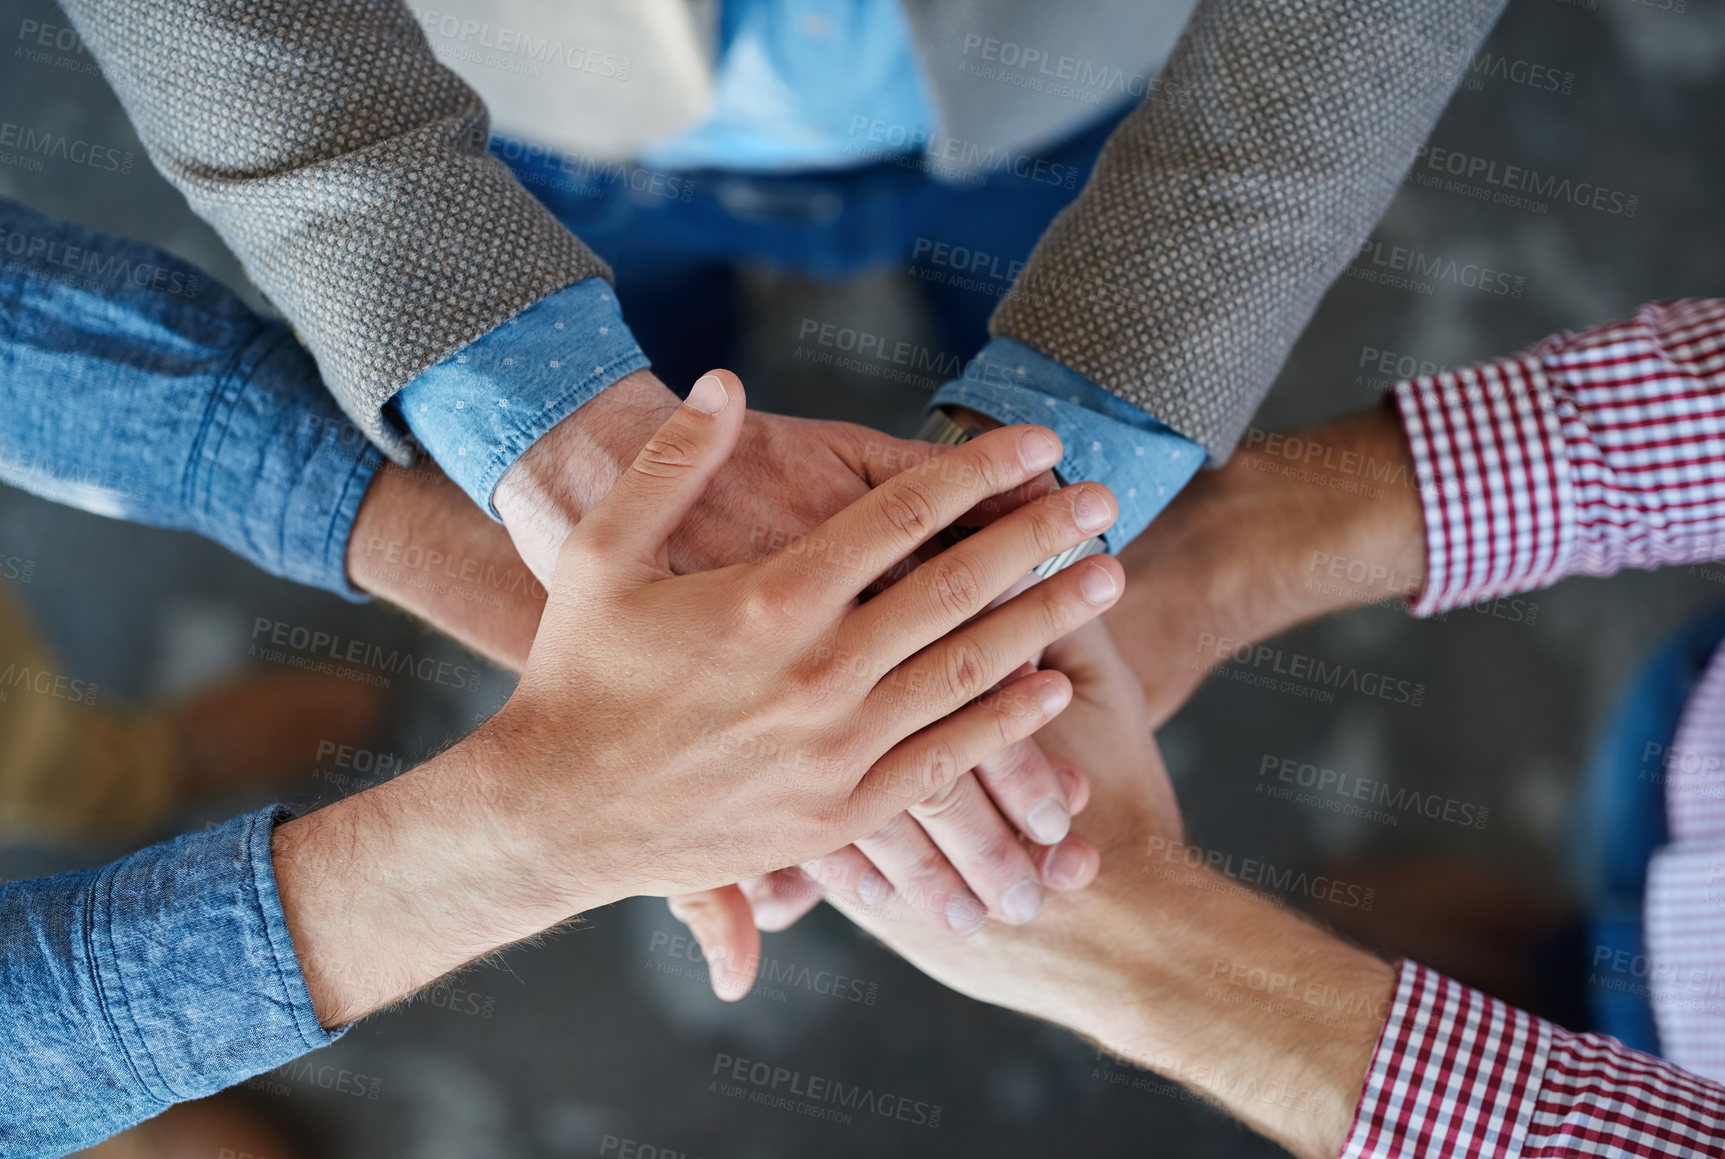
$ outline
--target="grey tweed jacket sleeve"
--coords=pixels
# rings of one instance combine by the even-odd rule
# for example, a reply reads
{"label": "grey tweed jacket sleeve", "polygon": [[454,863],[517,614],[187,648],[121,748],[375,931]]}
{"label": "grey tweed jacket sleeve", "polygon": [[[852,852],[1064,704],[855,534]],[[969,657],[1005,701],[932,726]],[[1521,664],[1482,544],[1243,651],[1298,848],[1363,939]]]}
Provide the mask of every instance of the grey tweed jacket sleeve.
{"label": "grey tweed jacket sleeve", "polygon": [[63,6],[117,92],[156,165],[233,249],[259,287],[294,326],[347,414],[391,456],[405,462],[409,446],[379,413],[385,401],[415,376],[553,291],[610,271],[486,152],[488,115],[476,94],[437,61],[407,6],[395,0],[65,0]]}
{"label": "grey tweed jacket sleeve", "polygon": [[1203,445],[1214,461],[1227,458],[1330,284],[1357,253],[1399,186],[1464,69],[1500,13],[1504,0],[1203,0],[1147,98],[1112,135],[1085,190],[1052,224],[991,321],[991,333],[1016,339],[1057,359]]}

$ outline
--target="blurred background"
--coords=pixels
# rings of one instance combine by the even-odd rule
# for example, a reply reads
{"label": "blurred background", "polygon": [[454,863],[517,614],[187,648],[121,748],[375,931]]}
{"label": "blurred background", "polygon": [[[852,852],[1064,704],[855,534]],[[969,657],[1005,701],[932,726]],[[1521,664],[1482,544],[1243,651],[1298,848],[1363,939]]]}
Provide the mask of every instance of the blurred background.
{"label": "blurred background", "polygon": [[[339,1159],[488,1159],[619,1154],[755,1159],[813,1156],[1126,1156],[1166,1147],[1191,1156],[1278,1153],[1165,1082],[1106,1060],[1065,1032],[965,1001],[927,981],[823,908],[765,945],[771,977],[736,1006],[712,998],[703,966],[660,900],[640,900],[588,915],[581,928],[467,974],[400,1009],[371,1018],[309,1063],[255,1079],[242,1094],[293,1131],[307,1153]],[[1571,892],[1565,862],[1575,788],[1593,735],[1637,661],[1693,615],[1725,603],[1725,569],[1684,568],[1565,583],[1516,601],[1416,623],[1395,606],[1368,608],[1292,633],[1285,648],[1422,687],[1417,707],[1340,691],[1327,703],[1214,675],[1160,735],[1194,839],[1213,848],[1335,878],[1359,901],[1318,915],[1389,952],[1405,952],[1562,1019],[1575,1001],[1561,986],[1529,987],[1529,963],[1558,943]],[[1725,3],[1718,0],[1513,0],[1486,51],[1568,77],[1556,91],[1472,71],[1431,139],[1437,147],[1590,182],[1635,199],[1632,216],[1557,201],[1513,207],[1409,181],[1377,229],[1373,241],[1502,270],[1519,291],[1503,295],[1441,279],[1412,290],[1342,277],[1297,347],[1255,426],[1283,430],[1367,406],[1399,375],[1513,351],[1549,333],[1623,316],[1644,300],[1725,293]],[[310,808],[411,766],[482,721],[508,695],[513,681],[387,607],[354,605],[268,577],[196,537],[124,525],[0,488],[0,598],[24,609],[63,672],[99,686],[104,699],[160,707],[218,730],[262,709],[206,691],[281,677],[253,653],[258,620],[280,621],[482,668],[472,690],[397,677],[307,699],[292,727],[306,758],[288,800]],[[740,272],[737,364],[756,407],[915,434],[934,376],[828,365],[808,323],[877,335],[962,361],[928,317],[924,271],[896,266],[834,283],[752,268]],[[151,167],[110,90],[81,50],[29,57],[14,47],[0,76],[0,118],[134,151],[139,161],[123,178],[52,160],[35,169],[0,164],[0,192],[40,211],[167,247],[261,303],[228,251]],[[823,1122],[731,1099],[711,1087],[719,1056],[746,1058],[939,1105],[938,1127],[890,1121]],[[1288,761],[1386,781],[1470,806],[1471,827],[1417,815],[1356,818],[1259,792],[1266,761]],[[104,862],[139,844],[11,839],[0,850],[0,880]],[[26,25],[67,24],[45,0],[0,0],[0,37],[22,42]],[[168,821],[156,837],[221,819],[269,798],[241,789]]]}

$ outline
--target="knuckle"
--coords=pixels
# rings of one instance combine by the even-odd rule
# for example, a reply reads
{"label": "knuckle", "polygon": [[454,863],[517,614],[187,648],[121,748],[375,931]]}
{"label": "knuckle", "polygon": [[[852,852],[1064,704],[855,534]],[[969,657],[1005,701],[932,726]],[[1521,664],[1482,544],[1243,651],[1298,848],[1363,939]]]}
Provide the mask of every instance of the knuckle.
{"label": "knuckle", "polygon": [[1037,504],[1030,507],[1033,514],[1029,521],[1029,535],[1040,560],[1050,558],[1066,548],[1069,537],[1069,528],[1072,524],[1071,515],[1057,513],[1055,509],[1045,505]]}
{"label": "knuckle", "polygon": [[913,816],[924,821],[936,820],[949,815],[959,809],[965,798],[962,788],[962,777],[938,787],[929,795],[915,805],[909,810]]}
{"label": "knuckle", "polygon": [[955,784],[962,770],[950,742],[942,741],[930,747],[926,755],[921,769],[922,783],[926,790],[922,799],[926,801],[936,789]]}
{"label": "knuckle", "polygon": [[981,601],[982,582],[975,566],[963,558],[949,558],[953,553],[949,552],[935,560],[929,581],[941,609],[950,614],[967,616],[979,606]]}
{"label": "knuckle", "polygon": [[983,650],[974,640],[961,637],[952,641],[945,671],[950,701],[958,703],[968,703],[984,693],[991,683],[989,679],[990,666]]}
{"label": "knuckle", "polygon": [[690,433],[678,430],[673,427],[662,427],[645,445],[635,459],[634,469],[642,474],[658,478],[669,478],[685,473],[695,468],[699,461],[699,445]]}
{"label": "knuckle", "polygon": [[893,530],[907,539],[922,540],[937,529],[934,503],[919,482],[902,478],[883,498],[883,517]]}
{"label": "knuckle", "polygon": [[797,602],[785,585],[763,581],[749,585],[736,602],[734,612],[741,633],[749,637],[775,633],[798,621]]}

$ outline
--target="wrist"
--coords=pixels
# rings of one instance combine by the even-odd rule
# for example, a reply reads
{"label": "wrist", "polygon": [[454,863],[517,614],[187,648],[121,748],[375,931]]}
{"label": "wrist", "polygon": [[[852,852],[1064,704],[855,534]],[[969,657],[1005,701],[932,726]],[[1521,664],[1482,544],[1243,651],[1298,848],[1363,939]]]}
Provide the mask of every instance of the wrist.
{"label": "wrist", "polygon": [[[678,404],[678,398],[647,369],[628,374],[579,408],[528,448],[501,477],[492,500],[521,553],[530,561],[552,561],[562,541],[586,511],[603,498],[652,435]],[[547,574],[535,565],[543,580]]]}
{"label": "wrist", "polygon": [[545,827],[529,823],[514,790],[517,751],[489,725],[455,747],[400,777],[276,828],[271,854],[283,908],[309,994],[323,1027],[342,1026],[394,1002],[496,950],[540,932],[588,907],[585,902],[545,880],[552,852],[541,837]]}

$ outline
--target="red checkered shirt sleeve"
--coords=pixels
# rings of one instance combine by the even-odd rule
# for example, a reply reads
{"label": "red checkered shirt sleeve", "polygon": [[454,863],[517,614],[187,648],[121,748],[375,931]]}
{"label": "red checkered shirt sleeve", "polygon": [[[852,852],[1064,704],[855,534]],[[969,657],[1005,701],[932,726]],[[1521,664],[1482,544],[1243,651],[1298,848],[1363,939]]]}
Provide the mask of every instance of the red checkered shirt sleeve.
{"label": "red checkered shirt sleeve", "polygon": [[1572,574],[1608,575],[1624,567],[1648,568],[1713,559],[1725,553],[1725,300],[1683,300],[1645,305],[1626,321],[1549,338],[1521,355],[1402,382],[1393,389],[1413,455],[1426,520],[1428,571],[1412,610],[1419,616],[1545,585]]}
{"label": "red checkered shirt sleeve", "polygon": [[1402,1159],[1458,1156],[1539,1159],[1700,1156],[1725,1156],[1725,1088],[1650,1056],[1627,1049],[1612,1037],[1568,1032],[1415,964],[1402,962],[1397,991],[1375,1052],[1342,1159]]}

